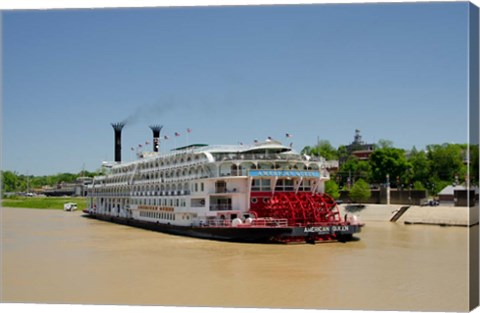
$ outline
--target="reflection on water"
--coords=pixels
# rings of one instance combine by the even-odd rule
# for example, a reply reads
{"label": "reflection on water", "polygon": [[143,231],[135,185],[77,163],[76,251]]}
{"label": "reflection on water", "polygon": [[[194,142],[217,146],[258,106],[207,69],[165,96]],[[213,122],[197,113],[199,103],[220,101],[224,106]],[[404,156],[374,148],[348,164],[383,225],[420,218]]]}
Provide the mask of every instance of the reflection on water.
{"label": "reflection on water", "polygon": [[79,212],[19,209],[2,209],[3,302],[115,304],[151,304],[156,305],[294,308],[441,311],[468,311],[468,227],[408,226],[386,222],[370,222],[359,235],[361,241],[345,243],[332,243],[312,245],[263,245],[227,243],[174,236],[83,218]]}

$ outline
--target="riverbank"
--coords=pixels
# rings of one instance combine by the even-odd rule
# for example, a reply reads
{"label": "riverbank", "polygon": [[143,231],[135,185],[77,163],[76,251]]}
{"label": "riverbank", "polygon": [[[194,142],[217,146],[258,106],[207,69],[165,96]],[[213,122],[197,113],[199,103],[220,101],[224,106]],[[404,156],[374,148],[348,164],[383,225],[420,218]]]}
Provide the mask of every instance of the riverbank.
{"label": "riverbank", "polygon": [[49,209],[64,210],[64,204],[71,202],[77,203],[77,207],[80,211],[86,208],[86,197],[16,197],[18,198],[7,199],[1,199],[2,207],[19,208],[42,209]]}
{"label": "riverbank", "polygon": [[[410,206],[406,212],[395,222],[405,224],[423,224],[430,225],[453,226],[472,226],[479,224],[479,206],[471,207],[437,206],[433,207],[427,206]],[[342,216],[346,214],[355,214],[363,222],[382,222],[389,221],[404,205],[383,205],[367,204],[364,209],[350,213],[346,211],[345,205],[339,205]]]}

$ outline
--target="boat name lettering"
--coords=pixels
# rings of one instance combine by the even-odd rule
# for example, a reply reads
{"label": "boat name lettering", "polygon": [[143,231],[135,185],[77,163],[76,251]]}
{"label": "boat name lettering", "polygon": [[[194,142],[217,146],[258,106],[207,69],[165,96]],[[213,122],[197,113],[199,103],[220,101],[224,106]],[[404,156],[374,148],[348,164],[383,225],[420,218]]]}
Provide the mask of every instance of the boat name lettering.
{"label": "boat name lettering", "polygon": [[327,226],[309,227],[305,227],[304,230],[305,233],[326,233],[342,231],[342,232],[349,231],[349,226],[347,225],[343,225],[339,226]]}
{"label": "boat name lettering", "polygon": [[154,206],[144,205],[139,205],[138,208],[140,210],[155,210],[160,211],[173,212],[175,208],[171,207]]}
{"label": "boat name lettering", "polygon": [[332,226],[332,231],[347,231],[349,230],[349,226],[343,225],[345,226]]}
{"label": "boat name lettering", "polygon": [[282,170],[251,170],[250,172],[249,170],[249,175],[253,177],[263,176],[270,177],[318,177],[320,176],[319,172],[315,171],[302,171]]}
{"label": "boat name lettering", "polygon": [[305,227],[304,230],[305,233],[311,233],[326,232],[330,232],[330,227],[326,226],[321,226],[319,227]]}

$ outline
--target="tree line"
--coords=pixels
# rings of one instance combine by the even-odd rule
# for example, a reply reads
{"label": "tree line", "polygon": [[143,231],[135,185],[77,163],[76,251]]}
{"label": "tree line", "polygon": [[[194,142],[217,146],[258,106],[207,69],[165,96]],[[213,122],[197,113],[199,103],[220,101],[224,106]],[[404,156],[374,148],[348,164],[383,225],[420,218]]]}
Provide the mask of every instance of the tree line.
{"label": "tree line", "polygon": [[478,186],[479,168],[479,152],[478,145],[468,147],[468,144],[456,144],[448,143],[427,145],[425,150],[419,150],[414,147],[409,151],[394,147],[392,142],[387,140],[380,140],[366,160],[361,160],[347,152],[346,145],[335,148],[326,140],[322,140],[315,146],[306,146],[301,153],[325,158],[327,160],[339,160],[339,168],[337,173],[331,173],[331,181],[328,186],[335,187],[334,183],[341,189],[350,189],[354,183],[360,180],[372,186],[380,187],[388,185],[393,188],[406,189],[428,190],[431,194],[436,194],[449,184],[463,184],[468,180],[470,184]]}
{"label": "tree line", "polygon": [[34,189],[39,189],[45,186],[52,186],[54,187],[62,183],[75,183],[79,177],[93,177],[99,174],[99,172],[94,172],[82,171],[76,174],[70,173],[60,173],[53,175],[49,175],[39,176],[19,174],[18,172],[12,171],[1,171],[2,185],[2,193],[9,192],[28,192]]}

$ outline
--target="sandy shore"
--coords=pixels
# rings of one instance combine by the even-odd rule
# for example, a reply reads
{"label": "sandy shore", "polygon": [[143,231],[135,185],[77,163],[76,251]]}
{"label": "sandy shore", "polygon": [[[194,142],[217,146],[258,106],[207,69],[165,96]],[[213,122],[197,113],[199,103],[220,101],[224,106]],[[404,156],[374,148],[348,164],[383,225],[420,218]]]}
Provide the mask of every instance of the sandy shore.
{"label": "sandy shore", "polygon": [[[411,206],[397,221],[397,223],[414,224],[430,224],[439,225],[462,226],[471,226],[479,223],[479,208],[478,205],[470,208],[466,207],[442,206],[431,207],[427,206]],[[389,221],[403,205],[383,205],[367,204],[365,208],[359,211],[353,213],[363,222],[380,221]],[[340,210],[342,217],[346,213],[345,205],[341,205]]]}

